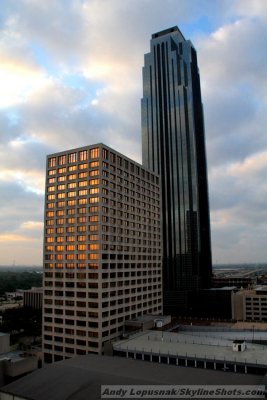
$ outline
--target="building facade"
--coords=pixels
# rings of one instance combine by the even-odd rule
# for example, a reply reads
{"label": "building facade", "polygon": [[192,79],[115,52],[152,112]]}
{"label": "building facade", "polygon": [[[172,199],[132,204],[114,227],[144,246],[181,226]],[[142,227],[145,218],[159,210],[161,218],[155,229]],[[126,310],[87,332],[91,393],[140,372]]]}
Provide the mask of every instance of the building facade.
{"label": "building facade", "polygon": [[232,299],[232,318],[238,321],[247,321],[267,322],[267,286],[259,287],[252,290],[241,290],[233,294]]}
{"label": "building facade", "polygon": [[163,263],[163,296],[164,312],[175,314],[189,313],[188,294],[190,290],[196,290],[210,287],[211,279],[211,253],[209,209],[204,124],[199,76],[196,52],[190,41],[186,40],[178,28],[174,27],[152,35],[150,53],[146,54],[143,71],[143,96],[141,104],[142,114],[142,154],[144,166],[160,175],[161,192]]}
{"label": "building facade", "polygon": [[43,299],[43,289],[39,287],[32,287],[31,289],[23,291],[23,306],[25,307],[29,307],[35,309],[41,310],[42,309]]}
{"label": "building facade", "polygon": [[147,314],[160,314],[162,310],[162,290],[159,177],[131,160],[102,144],[98,144],[47,156],[44,250],[44,271],[43,340],[44,362],[53,362],[69,357],[91,353],[102,353],[105,343],[123,334],[123,321]]}

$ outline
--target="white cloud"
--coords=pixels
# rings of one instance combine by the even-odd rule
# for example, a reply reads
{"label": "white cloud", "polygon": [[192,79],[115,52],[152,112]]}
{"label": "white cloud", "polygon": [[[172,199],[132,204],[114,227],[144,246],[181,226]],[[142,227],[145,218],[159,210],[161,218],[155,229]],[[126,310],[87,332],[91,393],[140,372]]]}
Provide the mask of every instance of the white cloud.
{"label": "white cloud", "polygon": [[[0,73],[1,81],[0,106],[0,184],[4,194],[0,199],[1,215],[1,231],[6,239],[0,250],[6,261],[15,244],[22,263],[30,258],[23,254],[23,245],[19,245],[20,239],[25,238],[27,252],[41,262],[41,225],[43,217],[43,197],[38,195],[43,191],[46,154],[101,141],[139,161],[141,157],[140,99],[142,95],[142,78],[143,54],[149,51],[149,41],[152,33],[177,24],[194,44],[198,53],[205,114],[212,214],[212,235],[214,260],[231,262],[244,258],[258,261],[266,259],[266,247],[261,238],[266,232],[265,200],[267,193],[265,180],[267,143],[266,129],[267,123],[267,54],[264,47],[267,40],[267,3],[261,0],[178,0],[144,0],[138,3],[134,0],[59,0],[53,3],[36,0],[3,0]],[[35,238],[31,247],[29,237]]]}

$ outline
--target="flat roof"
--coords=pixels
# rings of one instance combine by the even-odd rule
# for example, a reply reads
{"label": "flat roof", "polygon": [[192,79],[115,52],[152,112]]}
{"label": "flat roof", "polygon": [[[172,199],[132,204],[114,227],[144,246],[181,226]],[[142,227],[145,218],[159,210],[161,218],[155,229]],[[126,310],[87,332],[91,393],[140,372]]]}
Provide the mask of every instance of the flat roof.
{"label": "flat roof", "polygon": [[173,27],[168,28],[161,31],[157,32],[153,34],[152,35],[152,39],[153,39],[167,35],[171,34],[172,33],[179,33],[182,37],[185,41],[186,40],[184,36],[180,30],[177,26],[173,26]]}
{"label": "flat roof", "polygon": [[2,353],[0,355],[0,360],[8,360],[13,363],[15,362],[19,362],[26,359],[27,358],[31,358],[35,356],[21,350],[15,350],[13,351]]}
{"label": "flat roof", "polygon": [[156,315],[146,314],[142,316],[138,316],[137,318],[130,320],[125,321],[126,323],[131,322],[144,322],[153,321],[164,320],[170,318],[170,316],[166,315]]}
{"label": "flat roof", "polygon": [[80,400],[89,399],[91,400],[100,399],[101,385],[124,384],[134,385],[141,384],[147,384],[154,385],[158,384],[183,385],[191,384],[212,385],[216,384],[225,385],[259,385],[262,381],[262,376],[200,369],[159,364],[117,357],[101,356],[90,354],[85,356],[81,356],[59,362],[49,365],[26,376],[12,383],[1,388],[0,392],[9,393],[18,396],[33,400]]}
{"label": "flat roof", "polygon": [[255,364],[266,365],[267,355],[267,347],[262,345],[251,343],[247,343],[246,350],[242,352],[233,352],[232,345],[234,340],[249,340],[263,338],[267,337],[263,332],[227,332],[223,331],[219,332],[205,332],[192,331],[170,332],[147,331],[130,336],[130,338],[113,343],[114,350],[123,351],[158,354],[165,355],[197,358],[202,359],[223,360],[231,362],[240,362],[250,364]]}

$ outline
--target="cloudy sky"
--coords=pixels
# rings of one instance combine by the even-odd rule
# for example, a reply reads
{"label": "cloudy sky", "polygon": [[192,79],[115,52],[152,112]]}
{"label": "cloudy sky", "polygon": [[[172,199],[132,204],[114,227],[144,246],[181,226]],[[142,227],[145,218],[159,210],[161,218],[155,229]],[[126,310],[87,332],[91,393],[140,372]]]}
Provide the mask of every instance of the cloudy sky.
{"label": "cloudy sky", "polygon": [[101,141],[136,160],[141,162],[140,101],[142,94],[142,78],[143,54],[148,52],[151,34],[177,24],[186,38],[191,39],[198,53],[205,117],[211,211],[213,263],[250,262],[267,262],[267,10],[267,0],[55,0],[51,1],[29,0],[1,0],[0,21],[0,225],[0,264],[42,264],[43,205],[44,199],[45,157],[50,153]]}

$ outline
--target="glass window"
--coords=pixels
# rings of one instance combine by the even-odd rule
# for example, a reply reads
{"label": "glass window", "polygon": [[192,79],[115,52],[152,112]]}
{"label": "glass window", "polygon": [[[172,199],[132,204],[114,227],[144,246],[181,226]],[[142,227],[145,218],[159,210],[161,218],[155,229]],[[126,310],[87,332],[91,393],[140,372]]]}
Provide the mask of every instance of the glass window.
{"label": "glass window", "polygon": [[75,174],[71,174],[69,175],[68,176],[68,180],[72,180],[76,179],[77,175]]}
{"label": "glass window", "polygon": [[58,157],[58,165],[62,165],[66,164],[66,155],[62,155]]}
{"label": "glass window", "polygon": [[110,152],[110,161],[114,163],[116,162],[116,157],[114,153]]}
{"label": "glass window", "polygon": [[91,235],[89,235],[88,238],[90,241],[95,241],[99,240],[99,235],[93,234]]}
{"label": "glass window", "polygon": [[99,170],[91,170],[89,174],[91,176],[98,176],[99,174]]}
{"label": "glass window", "polygon": [[67,245],[66,248],[67,251],[74,251],[75,249],[75,245]]}
{"label": "glass window", "polygon": [[99,245],[97,244],[89,244],[88,249],[91,250],[98,250],[99,249]]}
{"label": "glass window", "polygon": [[68,154],[68,161],[69,163],[73,163],[77,161],[77,153],[75,152],[76,153],[72,153]]}
{"label": "glass window", "polygon": [[108,159],[108,150],[104,148],[102,150],[102,158],[107,159]]}
{"label": "glass window", "polygon": [[87,169],[87,164],[85,163],[81,164],[79,164],[79,170]]}
{"label": "glass window", "polygon": [[99,201],[99,197],[92,197],[90,198],[89,199],[89,203],[92,203],[90,204],[94,203],[98,203]]}
{"label": "glass window", "polygon": [[87,198],[83,198],[78,200],[78,204],[81,205],[87,204],[88,200]]}
{"label": "glass window", "polygon": [[90,208],[89,206],[89,211],[90,213],[94,213],[99,211],[99,207],[97,206],[91,206]]}
{"label": "glass window", "polygon": [[89,185],[98,185],[99,183],[99,179],[93,179],[89,180]]}
{"label": "glass window", "polygon": [[90,168],[97,167],[99,166],[99,161],[94,161],[89,163]]}
{"label": "glass window", "polygon": [[98,222],[99,218],[99,216],[97,215],[92,215],[94,216],[89,216],[88,220],[90,221],[88,222]]}
{"label": "glass window", "polygon": [[87,195],[87,191],[88,193],[87,189],[83,189],[85,190],[79,190],[78,193],[79,196],[83,196]]}
{"label": "glass window", "polygon": [[88,172],[82,172],[78,174],[78,178],[80,179],[85,178],[88,176]]}
{"label": "glass window", "polygon": [[59,251],[64,251],[64,246],[61,245],[57,245],[56,248],[57,253]]}
{"label": "glass window", "polygon": [[92,188],[90,189],[89,190],[90,195],[91,194],[95,194],[99,193],[99,188]]}
{"label": "glass window", "polygon": [[65,190],[65,185],[63,184],[61,184],[57,186],[57,190]]}
{"label": "glass window", "polygon": [[84,161],[88,160],[88,150],[83,150],[79,152],[79,161]]}
{"label": "glass window", "polygon": [[90,149],[90,157],[91,159],[96,158],[100,157],[99,156],[99,148],[94,148]]}
{"label": "glass window", "polygon": [[53,167],[56,166],[56,157],[52,157],[48,159],[48,165],[49,167]]}
{"label": "glass window", "polygon": [[98,231],[98,226],[96,225],[89,225],[89,231]]}
{"label": "glass window", "polygon": [[79,187],[83,187],[87,186],[87,181],[79,181],[78,185]]}

